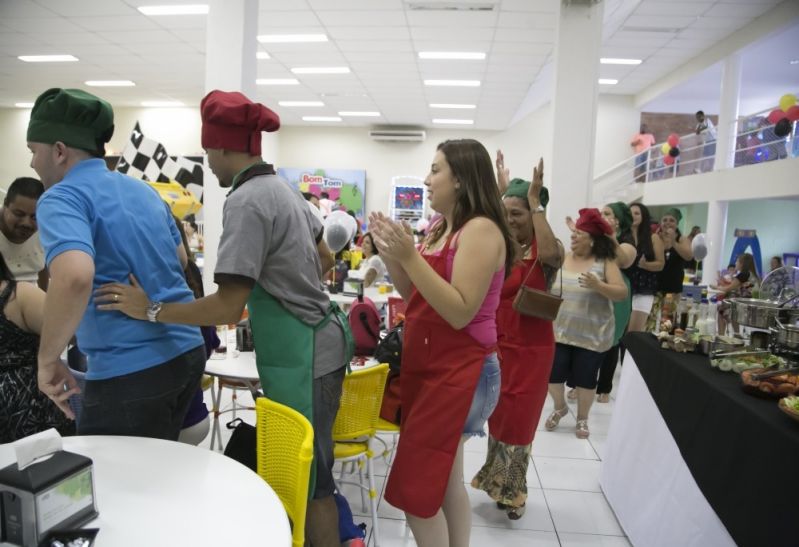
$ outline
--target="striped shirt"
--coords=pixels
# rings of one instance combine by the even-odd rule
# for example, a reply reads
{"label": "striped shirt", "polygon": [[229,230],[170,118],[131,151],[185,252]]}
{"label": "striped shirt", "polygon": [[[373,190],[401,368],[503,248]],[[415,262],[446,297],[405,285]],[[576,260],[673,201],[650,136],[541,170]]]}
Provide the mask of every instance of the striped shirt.
{"label": "striped shirt", "polygon": [[[558,272],[554,287],[560,287],[562,275],[563,301],[554,325],[556,342],[602,353],[612,348],[615,326],[613,308],[611,300],[595,291],[580,287],[579,280],[581,273],[569,271],[563,268]],[[595,261],[589,271],[598,276],[600,280],[605,281],[604,261]]]}

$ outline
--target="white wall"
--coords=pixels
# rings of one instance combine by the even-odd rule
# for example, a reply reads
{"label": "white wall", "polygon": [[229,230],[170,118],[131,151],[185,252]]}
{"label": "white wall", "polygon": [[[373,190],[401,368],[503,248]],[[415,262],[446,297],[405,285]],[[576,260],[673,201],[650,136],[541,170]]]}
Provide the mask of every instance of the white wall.
{"label": "white wall", "polygon": [[15,178],[24,176],[37,177],[36,173],[30,167],[31,154],[27,147],[26,138],[27,127],[30,113],[30,109],[0,109],[0,134],[2,138],[0,145],[0,188],[6,189]]}
{"label": "white wall", "polygon": [[792,199],[773,200],[769,199],[757,200],[734,201],[729,204],[727,227],[724,248],[721,256],[723,265],[729,260],[735,240],[734,234],[735,228],[746,229],[755,229],[760,243],[764,272],[768,271],[769,261],[772,256],[780,256],[784,253],[799,253],[799,201]]}
{"label": "white wall", "polygon": [[599,96],[596,129],[596,137],[594,163],[594,176],[633,156],[633,150],[629,144],[633,135],[637,133],[640,127],[640,116],[641,112],[634,104],[634,97],[630,95],[616,95],[604,94]]}

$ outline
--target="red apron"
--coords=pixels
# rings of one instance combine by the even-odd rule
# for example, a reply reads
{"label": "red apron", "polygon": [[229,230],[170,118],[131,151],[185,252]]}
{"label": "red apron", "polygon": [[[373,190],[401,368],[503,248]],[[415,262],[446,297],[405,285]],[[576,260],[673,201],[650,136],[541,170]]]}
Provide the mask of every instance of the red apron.
{"label": "red apron", "polygon": [[[485,357],[495,350],[480,344],[464,331],[452,328],[414,288],[407,307],[401,368],[402,386],[401,394],[402,406],[399,443],[386,488],[385,498],[391,505],[420,518],[432,518],[441,507],[454,459],[477,386]],[[452,238],[452,234],[438,256],[423,256],[439,276],[447,280],[447,256]]]}
{"label": "red apron", "polygon": [[[553,363],[555,344],[552,322],[519,314],[511,305],[524,279],[534,264],[537,251],[534,241],[532,248],[532,258],[524,260],[524,266],[516,265],[504,283],[497,315],[498,341],[502,383],[499,402],[488,421],[490,435],[500,442],[513,445],[529,445],[533,440],[547,394],[550,375]],[[546,290],[546,282],[542,266],[538,263],[525,285],[540,290]]]}

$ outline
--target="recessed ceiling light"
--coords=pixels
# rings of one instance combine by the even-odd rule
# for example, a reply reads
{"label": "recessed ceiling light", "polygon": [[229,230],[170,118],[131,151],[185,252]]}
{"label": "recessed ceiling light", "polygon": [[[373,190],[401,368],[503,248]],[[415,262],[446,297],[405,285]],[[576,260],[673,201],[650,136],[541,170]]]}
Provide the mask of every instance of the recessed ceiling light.
{"label": "recessed ceiling light", "polygon": [[78,58],[72,55],[64,54],[58,54],[54,55],[24,55],[18,56],[18,59],[25,62],[75,62],[79,60]]}
{"label": "recessed ceiling light", "polygon": [[297,74],[345,74],[350,73],[350,67],[298,67],[296,68],[292,68],[290,72]]}
{"label": "recessed ceiling light", "polygon": [[164,107],[180,107],[185,106],[183,102],[179,101],[162,101],[156,100],[154,101],[144,101],[140,104],[145,107],[157,108]]}
{"label": "recessed ceiling light", "polygon": [[256,80],[256,84],[268,86],[269,85],[299,85],[299,80],[292,78],[261,78]]}
{"label": "recessed ceiling light", "polygon": [[262,43],[293,43],[316,42],[327,42],[328,38],[326,34],[269,34],[257,36],[257,40]]}
{"label": "recessed ceiling light", "polygon": [[319,122],[341,122],[343,118],[336,116],[306,116],[302,117],[302,121]]}
{"label": "recessed ceiling light", "polygon": [[278,101],[279,106],[288,107],[323,107],[324,103],[320,101]]}
{"label": "recessed ceiling light", "polygon": [[271,58],[269,54],[269,53],[262,51],[258,51],[256,54],[256,58],[260,60],[264,60],[269,59]]}
{"label": "recessed ceiling light", "polygon": [[429,86],[444,86],[467,87],[480,87],[480,80],[440,80],[436,79],[434,80],[424,80],[424,85]]}
{"label": "recessed ceiling light", "polygon": [[15,102],[15,107],[22,108],[31,108],[35,105],[34,104],[33,102],[17,102],[16,104]]}
{"label": "recessed ceiling light", "polygon": [[378,117],[381,115],[380,112],[372,111],[341,111],[337,113],[339,116],[348,117]]}
{"label": "recessed ceiling light", "polygon": [[192,5],[163,5],[141,6],[137,8],[141,13],[150,16],[175,15],[204,15],[209,13],[209,6],[206,4],[194,4]]}
{"label": "recessed ceiling light", "polygon": [[599,84],[604,85],[615,85],[619,82],[618,81],[617,79],[612,79],[600,78],[598,81]]}
{"label": "recessed ceiling light", "polygon": [[128,87],[137,85],[133,81],[127,80],[90,80],[85,82],[86,86],[99,87]]}
{"label": "recessed ceiling light", "polygon": [[642,63],[642,60],[638,59],[616,58],[600,58],[600,64],[619,65],[638,65]]}
{"label": "recessed ceiling light", "polygon": [[431,121],[435,124],[441,124],[464,125],[470,125],[474,124],[474,120],[466,119],[448,119],[436,118]]}
{"label": "recessed ceiling light", "polygon": [[418,53],[419,59],[433,59],[456,60],[484,60],[486,56],[485,52],[447,52],[423,51]]}
{"label": "recessed ceiling light", "polygon": [[475,109],[477,105],[469,104],[462,104],[440,103],[434,103],[430,104],[430,108],[449,109]]}

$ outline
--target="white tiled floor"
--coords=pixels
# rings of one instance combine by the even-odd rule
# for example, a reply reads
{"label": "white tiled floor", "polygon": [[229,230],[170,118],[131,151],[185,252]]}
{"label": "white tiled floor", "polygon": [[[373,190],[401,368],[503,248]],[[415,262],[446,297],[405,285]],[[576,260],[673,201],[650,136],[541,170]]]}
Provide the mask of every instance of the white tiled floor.
{"label": "white tiled floor", "polygon": [[[570,403],[570,414],[562,419],[558,431],[546,432],[543,425],[554,405],[547,400],[532,449],[532,461],[528,471],[528,492],[527,511],[521,519],[511,522],[485,493],[472,489],[468,483],[483,463],[486,453],[486,439],[475,438],[465,443],[464,478],[472,507],[472,528],[471,545],[477,547],[557,547],[622,547],[630,545],[599,487],[599,470],[614,402],[612,397],[610,404],[593,404],[589,421],[591,436],[586,440],[577,439],[574,433],[576,405]],[[381,457],[374,460],[376,486],[380,494],[378,509],[381,547],[416,546],[405,523],[404,514],[383,500],[383,492],[388,468]],[[341,489],[349,502],[357,523],[366,522],[371,533],[371,522],[368,511],[363,511],[358,488],[346,485]],[[243,410],[236,414],[250,423],[254,423],[254,412]],[[239,401],[244,404],[253,403],[248,393],[239,391]],[[223,408],[229,407],[230,391],[223,393]],[[231,420],[233,415],[227,413],[220,416],[223,424]],[[229,438],[230,433],[222,426],[223,442]],[[210,447],[210,434],[200,446]],[[206,391],[206,399],[210,409],[210,393]],[[373,545],[373,538],[369,537],[369,545]]]}

